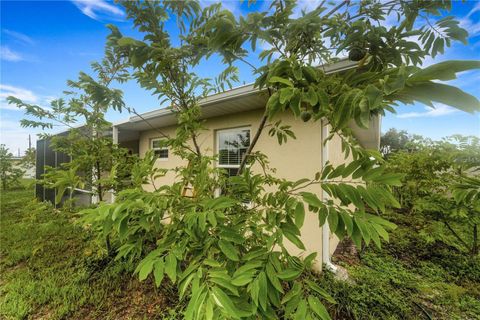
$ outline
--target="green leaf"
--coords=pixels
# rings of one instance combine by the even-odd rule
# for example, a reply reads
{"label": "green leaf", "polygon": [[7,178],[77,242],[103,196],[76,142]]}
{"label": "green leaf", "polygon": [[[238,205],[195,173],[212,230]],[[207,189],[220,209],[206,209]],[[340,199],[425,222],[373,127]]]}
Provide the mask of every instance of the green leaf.
{"label": "green leaf", "polygon": [[366,87],[365,92],[366,97],[368,101],[369,109],[374,109],[381,103],[382,103],[383,96],[383,92],[375,86],[370,84]]}
{"label": "green leaf", "polygon": [[314,88],[311,85],[308,90],[306,94],[304,96],[305,100],[312,106],[316,105],[318,102],[318,96]]}
{"label": "green leaf", "polygon": [[223,228],[221,232],[220,233],[220,237],[225,240],[238,244],[240,244],[244,243],[245,239],[244,237],[235,230],[231,228]]}
{"label": "green leaf", "polygon": [[254,272],[248,272],[250,273],[246,273],[239,275],[236,277],[232,279],[232,285],[237,286],[244,286],[251,282],[252,281],[254,276]]}
{"label": "green leaf", "polygon": [[321,106],[325,107],[328,106],[329,102],[329,97],[326,92],[322,89],[318,89],[320,90],[317,90],[318,101],[320,105]]}
{"label": "green leaf", "polygon": [[159,287],[164,277],[164,264],[163,260],[161,260],[154,263],[154,273],[155,283],[156,287]]}
{"label": "green leaf", "polygon": [[290,80],[276,76],[274,76],[269,79],[270,84],[271,83],[281,83],[286,85],[290,87],[294,87],[293,83]]}
{"label": "green leaf", "polygon": [[272,284],[275,289],[281,293],[283,293],[283,289],[281,284],[278,278],[272,265],[270,263],[266,265],[266,274],[271,284]]}
{"label": "green leaf", "polygon": [[228,197],[222,196],[216,198],[210,199],[207,201],[205,205],[206,209],[215,210],[219,210],[231,207],[235,205],[236,202],[237,201]]}
{"label": "green leaf", "polygon": [[363,239],[367,245],[369,244],[371,237],[367,226],[364,220],[360,218],[356,217],[354,217],[354,221],[360,232]]}
{"label": "green leaf", "polygon": [[258,277],[259,285],[259,302],[261,307],[265,312],[267,309],[267,300],[268,294],[267,296],[268,288],[267,277],[265,273],[266,272],[261,271]]}
{"label": "green leaf", "polygon": [[294,316],[294,320],[305,320],[307,317],[307,303],[303,298],[299,303]]}
{"label": "green leaf", "polygon": [[205,316],[206,320],[213,320],[214,313],[213,308],[214,307],[211,299],[208,299],[205,308]]}
{"label": "green leaf", "polygon": [[303,243],[298,236],[292,233],[288,230],[282,229],[284,236],[291,242],[300,249],[305,251],[305,247]]}
{"label": "green leaf", "polygon": [[472,113],[476,111],[480,111],[480,101],[475,97],[466,93],[459,88],[440,83],[430,82],[423,83],[417,83],[411,86],[407,86],[396,95],[400,101],[407,103],[412,103],[416,101],[423,103],[429,106],[433,107],[432,101],[445,104],[466,112]]}
{"label": "green leaf", "polygon": [[301,228],[303,226],[305,218],[305,209],[303,203],[299,202],[298,202],[295,208],[295,225],[299,228]]}
{"label": "green leaf", "polygon": [[325,290],[319,286],[319,285],[312,281],[307,279],[306,282],[310,288],[319,294],[330,303],[335,304],[336,302],[332,296]]}
{"label": "green leaf", "polygon": [[335,233],[335,232],[337,229],[339,216],[337,211],[332,207],[331,207],[328,212],[328,216],[327,218],[330,230]]}
{"label": "green leaf", "polygon": [[223,240],[219,240],[218,243],[219,246],[221,251],[225,254],[225,256],[231,260],[235,261],[239,261],[239,256],[238,251],[230,242]]}
{"label": "green leaf", "polygon": [[190,283],[195,275],[195,273],[191,273],[184,281],[183,280],[179,286],[179,296],[180,300],[182,300]]}
{"label": "green leaf", "polygon": [[221,278],[211,277],[210,280],[212,282],[223,287],[224,288],[228,290],[233,294],[236,296],[238,296],[238,290],[233,284],[232,286],[231,280],[226,280]]}
{"label": "green leaf", "polygon": [[240,318],[239,312],[238,311],[233,302],[230,298],[224,291],[217,287],[213,287],[211,290],[213,299],[218,306],[226,311],[227,314],[235,318]]}
{"label": "green leaf", "polygon": [[291,281],[297,278],[301,275],[302,271],[302,270],[295,269],[289,268],[290,269],[286,269],[281,272],[277,274],[278,278],[279,278],[286,281]]}
{"label": "green leaf", "polygon": [[145,280],[152,271],[155,260],[151,259],[145,261],[140,269],[139,274],[139,280],[141,281]]}
{"label": "green leaf", "polygon": [[174,254],[173,253],[169,253],[166,258],[165,261],[165,272],[171,280],[174,284],[176,280],[177,263],[177,260]]}
{"label": "green leaf", "polygon": [[331,319],[329,314],[324,305],[315,297],[310,295],[308,298],[308,303],[310,307],[316,315],[317,315],[323,320],[329,320]]}
{"label": "green leaf", "polygon": [[383,173],[382,175],[375,177],[371,178],[370,180],[377,183],[380,183],[392,186],[402,186],[402,181],[403,176],[402,174],[388,173]]}
{"label": "green leaf", "polygon": [[251,261],[240,267],[234,272],[233,277],[236,277],[240,275],[245,272],[258,268],[263,265],[263,261]]}
{"label": "green leaf", "polygon": [[137,45],[141,42],[130,37],[123,37],[119,39],[118,38],[117,45],[122,46],[128,46]]}
{"label": "green leaf", "polygon": [[408,78],[408,82],[417,82],[433,80],[440,80],[444,81],[456,79],[456,74],[465,71],[475,69],[480,69],[480,61],[476,60],[449,60],[432,65],[424,69],[422,69],[414,73]]}
{"label": "green leaf", "polygon": [[351,217],[348,212],[341,211],[339,212],[341,219],[342,219],[347,231],[347,233],[350,237],[352,235],[353,231],[353,222]]}
{"label": "green leaf", "polygon": [[300,193],[305,202],[313,207],[319,208],[324,206],[322,201],[314,194],[309,192],[302,192]]}
{"label": "green leaf", "polygon": [[279,100],[281,104],[284,104],[289,101],[293,96],[294,92],[293,88],[289,87],[285,88],[283,88],[279,90],[280,96]]}
{"label": "green leaf", "polygon": [[259,283],[258,278],[251,282],[249,289],[252,300],[257,307],[259,306]]}
{"label": "green leaf", "polygon": [[285,304],[286,303],[296,296],[297,296],[300,294],[302,287],[299,282],[295,282],[291,290],[282,298],[281,303],[281,304]]}

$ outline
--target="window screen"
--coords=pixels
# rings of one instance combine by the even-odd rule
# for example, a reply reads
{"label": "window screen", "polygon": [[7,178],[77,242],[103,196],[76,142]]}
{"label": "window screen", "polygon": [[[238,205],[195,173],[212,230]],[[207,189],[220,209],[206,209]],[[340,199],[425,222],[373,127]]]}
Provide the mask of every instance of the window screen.
{"label": "window screen", "polygon": [[238,168],[250,144],[250,130],[245,128],[241,128],[237,129],[234,129],[218,131],[218,152],[219,156],[218,163],[219,167],[232,168]]}
{"label": "window screen", "polygon": [[160,139],[153,139],[151,142],[151,149],[154,150],[154,154],[160,159],[168,159],[168,149],[169,148],[165,147],[165,142]]}

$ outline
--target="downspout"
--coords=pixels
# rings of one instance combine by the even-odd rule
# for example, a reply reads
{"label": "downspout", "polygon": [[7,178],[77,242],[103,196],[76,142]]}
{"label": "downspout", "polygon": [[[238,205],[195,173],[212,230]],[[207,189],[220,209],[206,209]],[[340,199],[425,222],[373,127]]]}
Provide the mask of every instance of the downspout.
{"label": "downspout", "polygon": [[[326,221],[322,227],[322,261],[326,268],[334,273],[338,270],[337,266],[332,263],[330,257],[330,231],[328,221]],[[328,125],[322,121],[322,135],[321,133],[322,141],[322,172],[325,167],[329,159],[329,141],[325,141],[329,134]],[[322,200],[327,201],[329,197],[327,192],[323,190],[322,193]]]}
{"label": "downspout", "polygon": [[[114,145],[118,145],[119,132],[118,127],[117,128],[114,124],[112,127],[112,141]],[[116,199],[115,191],[112,189],[110,190],[111,196],[111,198],[110,203],[114,203]]]}

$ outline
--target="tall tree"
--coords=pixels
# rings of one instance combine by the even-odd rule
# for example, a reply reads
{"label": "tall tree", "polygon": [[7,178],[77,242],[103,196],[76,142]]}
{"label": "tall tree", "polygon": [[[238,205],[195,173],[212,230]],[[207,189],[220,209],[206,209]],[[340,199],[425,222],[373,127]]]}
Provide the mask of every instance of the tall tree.
{"label": "tall tree", "polygon": [[[121,111],[125,108],[122,92],[118,89],[111,88],[111,84],[126,81],[128,77],[124,60],[117,54],[112,46],[107,45],[104,59],[100,62],[91,63],[95,76],[91,76],[81,71],[78,80],[68,80],[70,90],[65,92],[67,99],[56,99],[51,102],[51,109],[45,109],[40,106],[26,103],[15,97],[8,97],[7,100],[18,107],[24,109],[27,118],[20,121],[22,126],[46,129],[51,129],[58,125],[66,127],[69,131],[65,134],[52,136],[43,133],[42,138],[51,139],[53,149],[69,156],[71,161],[56,169],[66,172],[54,174],[51,167],[48,184],[55,185],[50,177],[65,177],[71,175],[80,175],[83,180],[75,183],[91,187],[93,194],[99,201],[103,200],[105,192],[115,184],[108,174],[119,160],[125,157],[126,151],[113,144],[112,140],[108,133],[111,132],[111,124],[105,118],[106,112],[110,109]],[[57,196],[57,200],[61,199],[65,188],[59,188],[62,194]]]}
{"label": "tall tree", "polygon": [[406,149],[408,143],[412,138],[405,129],[400,131],[395,128],[391,128],[381,136],[380,149],[383,155],[386,155],[393,152]]}
{"label": "tall tree", "polygon": [[[135,39],[123,36],[118,28],[113,27],[109,40],[128,62],[134,78],[145,88],[169,102],[178,119],[177,135],[164,138],[174,153],[185,159],[188,165],[174,169],[180,179],[172,185],[161,186],[154,192],[145,192],[139,183],[133,188],[120,193],[117,202],[86,211],[85,218],[90,225],[113,239],[118,251],[117,258],[142,259],[136,270],[142,281],[152,274],[158,287],[166,276],[178,286],[180,298],[189,300],[183,314],[186,319],[295,318],[330,318],[320,299],[332,302],[332,298],[308,276],[316,254],[301,259],[290,254],[285,245],[287,239],[301,250],[306,249],[300,238],[305,214],[316,215],[321,226],[327,224],[340,239],[348,235],[359,246],[373,242],[379,247],[393,225],[379,216],[387,207],[399,205],[390,192],[391,186],[400,185],[399,174],[386,173],[379,152],[361,148],[354,139],[349,124],[355,122],[362,127],[367,127],[371,118],[392,110],[400,102],[443,103],[468,112],[480,110],[479,100],[457,88],[435,81],[454,79],[457,72],[480,67],[479,61],[448,61],[422,69],[419,65],[425,57],[435,56],[453,41],[466,41],[467,34],[453,18],[431,19],[442,11],[450,9],[450,2],[402,1],[344,1],[330,5],[323,2],[311,12],[296,15],[295,1],[273,1],[268,10],[237,17],[217,3],[203,8],[196,1],[120,1],[143,38]],[[226,178],[214,165],[215,159],[202,153],[198,137],[203,128],[200,116],[199,99],[237,79],[237,65],[242,63],[251,68],[256,78],[255,87],[268,93],[268,101],[258,129],[254,135],[237,177]],[[266,125],[271,125],[281,144],[294,137],[275,117],[287,111],[306,121],[325,121],[331,129],[330,139],[336,134],[340,136],[346,157],[352,155],[352,161],[335,167],[329,163],[313,177],[292,181],[278,178],[268,169],[268,158],[256,149],[256,144]],[[214,55],[222,58],[226,68],[214,80],[198,77],[194,68]],[[357,63],[353,69],[333,74],[326,74],[324,66],[340,60],[334,56],[343,53]],[[136,182],[152,174],[154,165],[149,157],[134,168]],[[306,187],[319,184],[332,200],[322,201],[317,194],[305,191]],[[399,19],[394,26],[385,27],[383,22],[393,11]],[[214,198],[214,189],[224,186],[225,194]],[[248,164],[258,163],[263,170],[255,173]],[[183,191],[187,184],[195,191],[188,197]],[[248,61],[257,52],[260,66]],[[178,27],[174,32],[166,26],[173,21]],[[268,49],[255,51],[259,41]]]}
{"label": "tall tree", "polygon": [[8,188],[17,186],[21,185],[20,180],[25,172],[19,168],[17,164],[17,167],[14,162],[14,156],[4,144],[0,144],[0,178],[2,190],[7,190]]}

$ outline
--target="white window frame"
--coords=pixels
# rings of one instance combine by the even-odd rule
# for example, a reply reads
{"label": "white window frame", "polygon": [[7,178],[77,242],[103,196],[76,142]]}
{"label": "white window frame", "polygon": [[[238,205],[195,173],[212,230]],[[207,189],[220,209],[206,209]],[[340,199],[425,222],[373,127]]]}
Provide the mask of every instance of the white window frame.
{"label": "white window frame", "polygon": [[[251,127],[249,126],[243,126],[241,127],[237,127],[224,129],[220,129],[216,130],[216,152],[218,156],[220,155],[220,134],[223,133],[235,132],[247,130],[249,131],[250,139],[251,137]],[[219,168],[233,169],[237,169],[240,168],[240,164],[238,165],[224,165],[220,164],[219,157],[218,157],[217,156],[216,165]]]}
{"label": "white window frame", "polygon": [[153,138],[151,139],[150,140],[150,150],[167,150],[168,154],[166,158],[162,158],[157,156],[156,159],[156,160],[161,161],[168,161],[170,153],[168,147],[164,147],[156,148],[153,147],[153,143],[156,141],[161,141],[166,139],[160,138]]}

